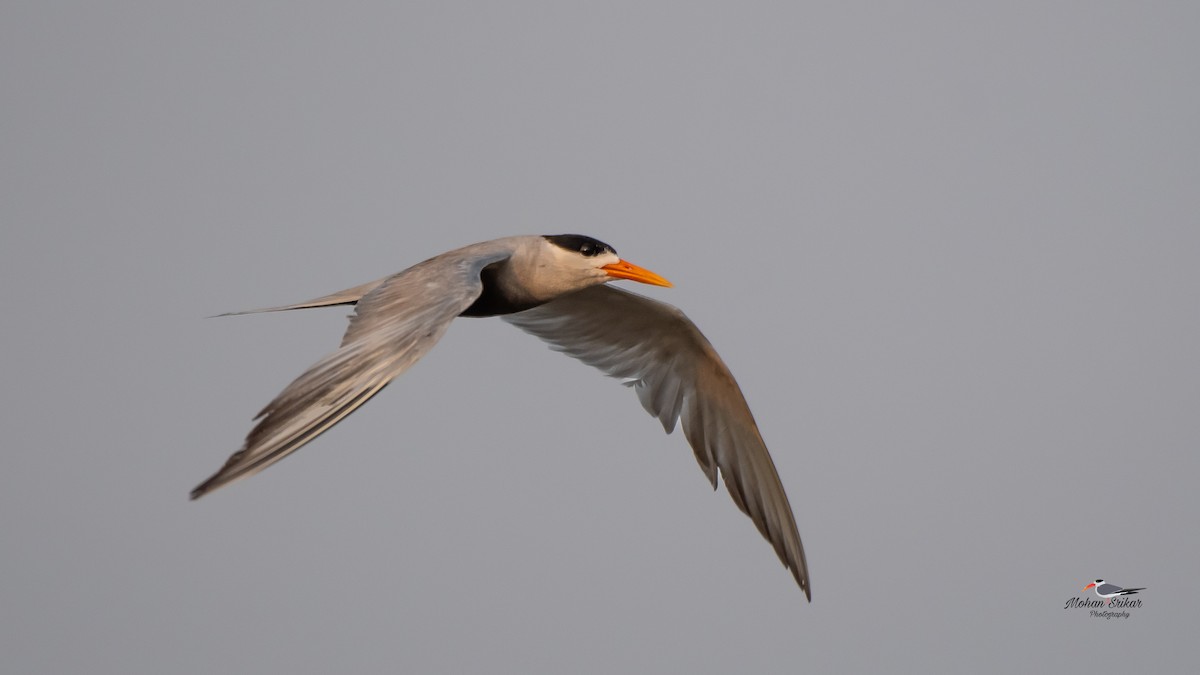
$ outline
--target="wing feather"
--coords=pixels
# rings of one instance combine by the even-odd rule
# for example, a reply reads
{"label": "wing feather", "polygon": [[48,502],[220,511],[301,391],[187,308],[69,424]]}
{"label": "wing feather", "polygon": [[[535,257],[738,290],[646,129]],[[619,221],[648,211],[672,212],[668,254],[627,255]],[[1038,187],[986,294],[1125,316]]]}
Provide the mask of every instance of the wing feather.
{"label": "wing feather", "polygon": [[356,309],[339,349],[317,362],[290,384],[256,416],[258,424],[251,430],[242,448],[233,454],[219,471],[192,491],[192,500],[231,482],[256,473],[299,449],[358,408],[428,352],[442,336],[452,320],[482,294],[481,269],[487,265],[507,258],[512,252],[506,247],[488,249],[478,245],[440,255],[374,284],[357,302]]}
{"label": "wing feather", "polygon": [[384,282],[388,278],[383,278],[331,294],[310,300],[294,304],[223,313],[219,317],[283,311],[324,307],[357,303],[364,295]]}
{"label": "wing feather", "polygon": [[718,469],[735,504],[750,517],[810,600],[811,594],[805,555],[785,491],[753,417],[734,378],[706,338],[682,312],[673,306],[609,286],[596,286],[528,310],[501,318],[547,342],[551,347],[615,377],[626,379],[626,384],[634,388],[643,407],[671,433],[678,420],[705,476],[716,488]]}

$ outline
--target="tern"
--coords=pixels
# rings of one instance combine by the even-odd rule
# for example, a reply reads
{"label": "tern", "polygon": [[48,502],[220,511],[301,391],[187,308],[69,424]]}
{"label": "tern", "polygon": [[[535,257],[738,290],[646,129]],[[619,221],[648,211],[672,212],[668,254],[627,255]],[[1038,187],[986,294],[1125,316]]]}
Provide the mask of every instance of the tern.
{"label": "tern", "polygon": [[288,456],[342,420],[409,368],[435,345],[455,317],[498,317],[633,388],[645,409],[671,434],[678,420],[703,472],[715,490],[719,472],[735,504],[749,516],[811,602],[811,593],[805,555],[786,493],[753,416],[732,374],[699,329],[675,306],[604,284],[620,278],[668,288],[671,284],[661,276],[619,258],[612,246],[583,235],[508,236],[449,251],[384,278],[298,304],[235,312],[228,315],[345,305],[356,306],[339,348],[303,372],[255,417],[256,423],[243,444],[218,471],[191,492],[192,500],[257,472]]}
{"label": "tern", "polygon": [[1081,590],[1085,591],[1094,587],[1097,595],[1106,600],[1106,604],[1116,597],[1135,594],[1145,588],[1137,588],[1127,589],[1111,584],[1107,583],[1102,579],[1097,579],[1092,583],[1090,583]]}

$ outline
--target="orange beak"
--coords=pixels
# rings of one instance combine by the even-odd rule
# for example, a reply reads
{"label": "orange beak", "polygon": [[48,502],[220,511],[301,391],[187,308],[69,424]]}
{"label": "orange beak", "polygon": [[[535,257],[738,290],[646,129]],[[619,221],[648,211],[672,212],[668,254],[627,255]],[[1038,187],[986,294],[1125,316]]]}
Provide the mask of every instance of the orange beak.
{"label": "orange beak", "polygon": [[650,271],[623,260],[618,262],[600,267],[610,276],[622,279],[627,279],[653,285],[668,287],[674,286],[668,280]]}
{"label": "orange beak", "polygon": [[1085,591],[1094,587],[1096,583],[1090,583],[1081,590]]}

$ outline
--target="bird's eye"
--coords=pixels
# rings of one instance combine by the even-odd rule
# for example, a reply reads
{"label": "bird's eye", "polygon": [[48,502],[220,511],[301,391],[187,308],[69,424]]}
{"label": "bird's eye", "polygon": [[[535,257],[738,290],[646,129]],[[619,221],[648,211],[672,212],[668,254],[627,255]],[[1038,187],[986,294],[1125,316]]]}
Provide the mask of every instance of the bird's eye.
{"label": "bird's eye", "polygon": [[579,251],[581,255],[588,257],[593,257],[599,253],[599,249],[590,243],[585,243],[580,246]]}

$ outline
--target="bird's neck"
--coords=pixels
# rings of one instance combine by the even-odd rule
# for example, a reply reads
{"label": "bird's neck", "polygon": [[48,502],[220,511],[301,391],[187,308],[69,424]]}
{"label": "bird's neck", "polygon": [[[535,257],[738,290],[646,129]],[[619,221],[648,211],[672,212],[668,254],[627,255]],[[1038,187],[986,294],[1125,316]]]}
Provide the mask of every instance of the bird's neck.
{"label": "bird's neck", "polygon": [[507,260],[486,266],[481,272],[482,292],[473,304],[460,314],[465,317],[484,317],[511,314],[536,307],[552,299],[555,295],[547,297],[531,292],[529,288],[537,288],[536,283],[530,283],[521,272],[526,270],[520,270]]}

